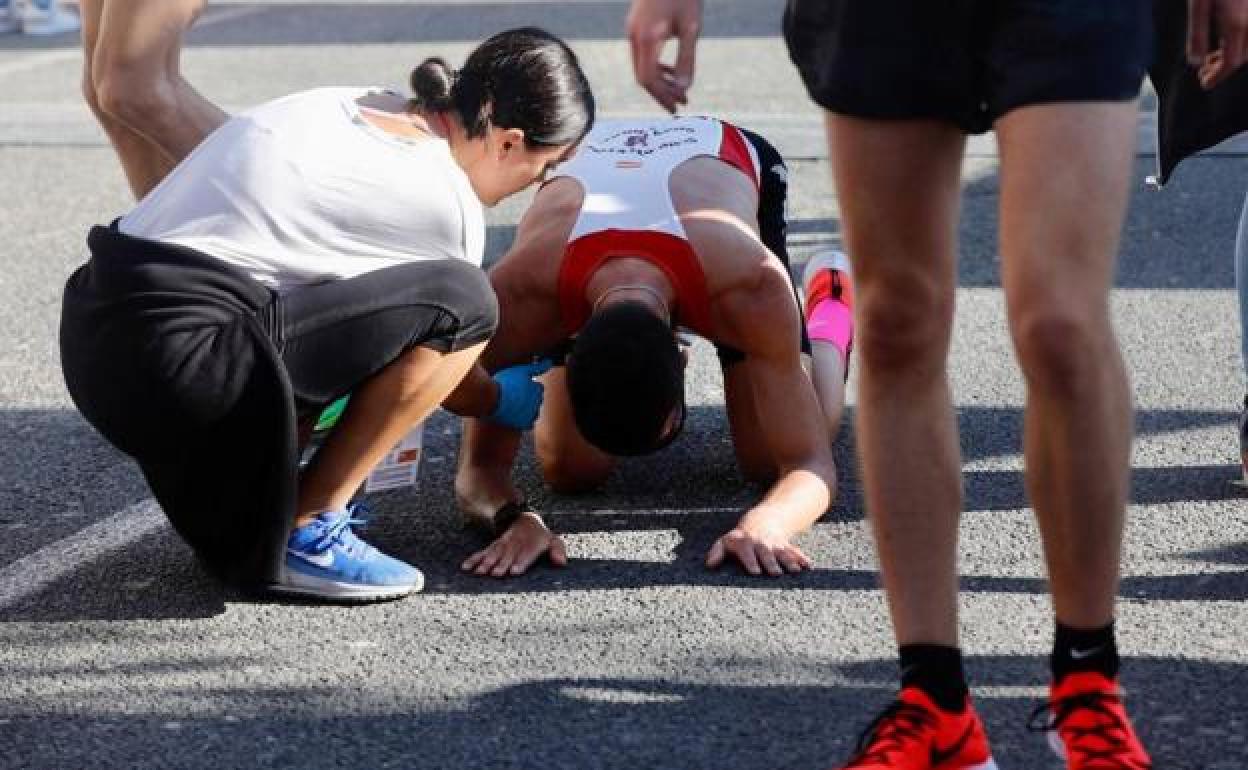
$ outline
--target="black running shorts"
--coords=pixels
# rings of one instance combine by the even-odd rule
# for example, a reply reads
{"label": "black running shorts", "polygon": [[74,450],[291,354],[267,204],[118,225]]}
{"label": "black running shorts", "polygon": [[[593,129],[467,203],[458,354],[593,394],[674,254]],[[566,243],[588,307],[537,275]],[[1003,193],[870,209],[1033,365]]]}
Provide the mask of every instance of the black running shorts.
{"label": "black running shorts", "polygon": [[813,100],[831,112],[868,119],[934,119],[952,122],[970,134],[988,131],[999,117],[1018,107],[1047,103],[1128,101],[1137,97],[1152,53],[1152,8],[1149,0],[788,0],[783,27],[790,54]]}

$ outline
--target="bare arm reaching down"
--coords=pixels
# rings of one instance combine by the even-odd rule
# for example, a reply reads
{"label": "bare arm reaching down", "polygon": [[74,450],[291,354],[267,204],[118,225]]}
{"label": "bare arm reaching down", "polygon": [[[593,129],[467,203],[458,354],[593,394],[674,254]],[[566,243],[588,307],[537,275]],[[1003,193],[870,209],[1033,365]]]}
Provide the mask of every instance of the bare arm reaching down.
{"label": "bare arm reaching down", "polygon": [[[634,0],[627,21],[627,31],[631,48],[636,80],[670,113],[687,103],[687,94],[693,80],[697,39],[700,31],[702,14],[702,0]],[[666,65],[659,59],[665,45],[672,37],[678,40],[678,50],[674,65]]]}

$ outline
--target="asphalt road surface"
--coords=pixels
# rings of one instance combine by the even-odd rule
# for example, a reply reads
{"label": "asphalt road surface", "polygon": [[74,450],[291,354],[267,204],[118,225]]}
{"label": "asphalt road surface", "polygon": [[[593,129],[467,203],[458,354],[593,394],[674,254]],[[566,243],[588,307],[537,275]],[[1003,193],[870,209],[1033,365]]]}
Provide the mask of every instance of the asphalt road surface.
{"label": "asphalt road surface", "polygon": [[[68,400],[59,371],[55,334],[63,279],[83,259],[85,230],[124,211],[131,202],[119,166],[79,95],[80,54],[73,36],[41,40],[0,37],[0,702],[0,768],[292,766],[374,768],[824,768],[840,760],[895,686],[894,654],[847,430],[836,445],[844,480],[834,507],[801,541],[819,567],[806,575],[767,580],[700,566],[707,547],[757,495],[734,469],[714,356],[697,346],[688,385],[691,418],[683,439],[658,455],[626,462],[603,492],[573,499],[543,492],[527,452],[520,472],[524,486],[567,537],[573,564],[505,582],[462,576],[456,565],[480,543],[461,528],[450,490],[459,426],[444,414],[431,420],[419,490],[376,494],[370,540],[427,571],[427,591],[404,601],[356,608],[253,602],[214,585],[168,528],[133,465],[88,428]],[[1226,770],[1248,768],[1248,517],[1237,477],[1235,424],[1243,392],[1231,257],[1236,221],[1248,179],[1248,161],[1236,144],[1186,163],[1163,191],[1147,189],[1155,142],[1145,113],[1114,306],[1139,408],[1119,625],[1131,708],[1160,768]],[[1024,496],[1019,453],[1023,389],[1004,328],[995,237],[997,160],[991,137],[973,141],[967,163],[958,317],[951,367],[964,451],[966,507],[962,530],[962,629],[974,690],[1002,769],[1058,767],[1025,724],[1046,683],[1051,620],[1035,527]],[[584,59],[604,115],[658,114],[633,81],[622,31],[626,2],[517,0],[511,2],[213,3],[188,41],[183,69],[208,97],[232,110],[318,84],[403,84],[412,65],[434,53],[458,63],[475,42],[502,28],[537,22],[568,38]],[[728,117],[771,136],[792,164],[791,247],[799,266],[813,250],[839,242],[839,220],[818,116],[807,101],[779,40],[779,0],[710,0],[692,109]],[[490,215],[490,255],[504,248],[527,198],[502,205]]]}

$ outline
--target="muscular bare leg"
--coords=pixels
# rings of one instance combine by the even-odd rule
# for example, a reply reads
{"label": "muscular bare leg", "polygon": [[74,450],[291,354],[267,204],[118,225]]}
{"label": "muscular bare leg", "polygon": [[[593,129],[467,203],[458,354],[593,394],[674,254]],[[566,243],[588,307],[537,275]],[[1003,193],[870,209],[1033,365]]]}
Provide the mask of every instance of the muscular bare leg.
{"label": "muscular bare leg", "polygon": [[157,145],[106,112],[101,106],[96,89],[93,63],[99,35],[103,9],[108,0],[80,0],[84,62],[82,88],[85,100],[104,130],[118,155],[129,185],[136,199],[140,198],[166,175],[174,164]]}
{"label": "muscular bare leg", "polygon": [[180,73],[180,53],[183,34],[204,8],[204,0],[147,0],[125,3],[114,0],[83,0],[84,95],[114,144],[135,197],[140,199],[228,116],[191,87]]}
{"label": "muscular bare leg", "polygon": [[959,447],[946,367],[955,296],[956,228],[960,196],[960,166],[964,137],[955,127],[937,122],[879,122],[829,115],[828,128],[849,256],[854,270],[860,391],[857,436],[867,503],[898,644],[957,645],[956,542],[961,499]]}
{"label": "muscular bare leg", "polygon": [[[1131,400],[1119,347],[1111,327],[1108,301],[1131,168],[1136,110],[1135,104],[1077,104],[1028,107],[1011,112],[996,124],[1002,152],[1001,237],[1004,282],[1013,338],[1027,383],[1025,446],[1028,490],[1039,520],[1058,621],[1073,627],[1098,628],[1112,621],[1127,487],[1131,428]],[[1060,147],[1062,163],[1051,161]]]}
{"label": "muscular bare leg", "polygon": [[372,469],[411,427],[428,416],[459,383],[485,347],[485,343],[446,355],[422,346],[412,349],[356,389],[342,417],[301,479],[296,525],[306,524],[320,511],[344,508]]}

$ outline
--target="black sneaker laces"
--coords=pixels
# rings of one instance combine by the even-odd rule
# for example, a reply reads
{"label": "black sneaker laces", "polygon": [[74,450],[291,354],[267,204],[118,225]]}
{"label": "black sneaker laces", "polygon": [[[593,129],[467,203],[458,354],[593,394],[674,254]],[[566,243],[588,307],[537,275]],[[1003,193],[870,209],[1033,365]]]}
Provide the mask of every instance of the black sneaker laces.
{"label": "black sneaker laces", "polygon": [[841,271],[837,270],[832,270],[831,283],[831,294],[832,298],[839,300],[844,296],[844,287],[841,275]]}
{"label": "black sneaker laces", "polygon": [[890,755],[905,749],[907,742],[919,738],[923,733],[935,726],[936,717],[926,709],[897,699],[874,719],[864,730],[858,740],[853,757],[847,767],[888,760]]}
{"label": "black sneaker laces", "polygon": [[[1122,764],[1122,752],[1129,742],[1130,728],[1120,715],[1114,712],[1108,705],[1122,703],[1119,695],[1100,692],[1088,692],[1065,697],[1050,704],[1042,704],[1034,709],[1028,721],[1027,728],[1033,732],[1054,732],[1067,723],[1072,715],[1081,710],[1091,711],[1100,718],[1090,726],[1066,726],[1069,741],[1066,746],[1068,754],[1078,754],[1078,758],[1084,762],[1104,761],[1104,768],[1120,768],[1124,770],[1146,770],[1147,766],[1141,767],[1134,763]],[[1090,738],[1098,739],[1097,744],[1086,739]]]}

